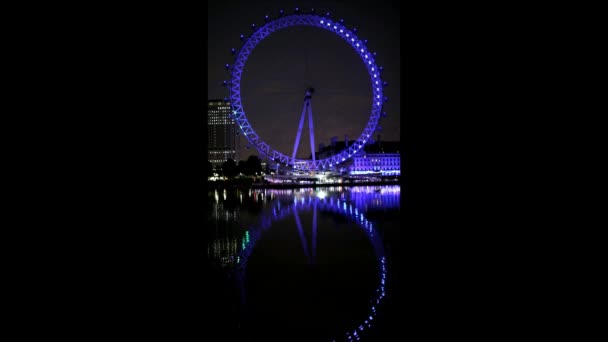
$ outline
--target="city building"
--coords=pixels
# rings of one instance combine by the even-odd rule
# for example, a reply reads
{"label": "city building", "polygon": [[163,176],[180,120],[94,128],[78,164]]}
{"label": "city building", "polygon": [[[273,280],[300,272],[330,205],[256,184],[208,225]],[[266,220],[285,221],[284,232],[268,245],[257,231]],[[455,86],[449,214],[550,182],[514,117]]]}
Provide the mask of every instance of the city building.
{"label": "city building", "polygon": [[261,159],[261,164],[260,162],[261,166],[262,172],[266,173],[268,169],[268,163],[267,159]]}
{"label": "city building", "polygon": [[234,119],[230,114],[231,110],[230,103],[222,100],[208,100],[208,159],[213,165],[215,169],[221,168],[221,165],[230,158],[238,162],[239,138],[237,134],[238,128]]}
{"label": "city building", "polygon": [[[335,170],[340,172],[345,171],[351,175],[372,175],[393,176],[400,175],[400,158],[399,147],[400,143],[397,141],[381,141],[379,134],[375,143],[368,144],[360,151],[352,157],[352,159],[342,164],[345,169]],[[316,154],[318,159],[322,159],[329,158],[355,143],[355,140],[350,140],[345,136],[344,141],[338,141],[336,137],[332,137],[330,145],[319,144],[319,150]]]}
{"label": "city building", "polygon": [[319,149],[316,153],[317,159],[325,159],[331,157],[350,146],[356,142],[356,140],[348,140],[348,136],[347,138],[346,135],[344,141],[338,141],[336,137],[332,137],[330,144],[326,146],[322,143],[319,144]]}
{"label": "city building", "polygon": [[349,166],[349,173],[352,175],[379,174],[383,176],[396,176],[400,175],[400,163],[399,142],[386,141],[386,142],[380,140],[380,136],[379,134],[377,140],[375,143],[367,145],[359,152],[353,156],[352,161]]}
{"label": "city building", "polygon": [[378,174],[379,173],[383,176],[395,176],[400,175],[400,155],[397,153],[373,153],[371,154],[363,152],[353,156],[353,160],[350,166],[350,174],[353,175]]}

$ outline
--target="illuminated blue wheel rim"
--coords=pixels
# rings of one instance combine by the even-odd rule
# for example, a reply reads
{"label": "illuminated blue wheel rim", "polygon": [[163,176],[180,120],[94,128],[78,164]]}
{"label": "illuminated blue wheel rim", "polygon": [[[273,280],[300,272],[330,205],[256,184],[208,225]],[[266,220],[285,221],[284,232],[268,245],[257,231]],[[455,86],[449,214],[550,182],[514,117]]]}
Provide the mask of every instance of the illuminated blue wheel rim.
{"label": "illuminated blue wheel rim", "polygon": [[[245,40],[243,45],[236,55],[233,66],[227,65],[231,75],[231,80],[228,85],[230,90],[230,100],[233,116],[241,131],[248,141],[254,147],[262,154],[277,162],[290,166],[303,165],[302,169],[314,170],[327,169],[338,166],[360,151],[371,139],[380,119],[384,102],[386,99],[383,95],[383,83],[380,73],[381,69],[376,65],[374,54],[368,50],[366,42],[359,39],[353,31],[348,29],[342,24],[329,18],[311,14],[292,14],[269,21],[264,25],[258,28],[254,28],[255,32]],[[345,40],[357,53],[362,59],[371,79],[372,89],[372,107],[369,120],[362,133],[352,145],[332,157],[313,161],[306,159],[292,158],[274,149],[259,136],[254,130],[247,119],[241,97],[241,79],[247,59],[256,46],[273,32],[292,26],[311,26],[330,31]]]}
{"label": "illuminated blue wheel rim", "polygon": [[301,209],[312,209],[315,204],[320,211],[330,212],[344,216],[356,224],[366,235],[371,243],[375,253],[379,272],[379,276],[375,293],[370,302],[370,306],[367,316],[362,317],[358,325],[352,327],[341,336],[336,337],[331,341],[355,341],[360,339],[371,327],[386,294],[385,288],[387,279],[387,269],[385,252],[383,243],[373,223],[350,202],[332,199],[328,200],[310,196],[306,198],[296,199],[287,205],[278,203],[269,215],[263,215],[256,228],[252,228],[251,232],[247,231],[241,250],[238,254],[235,274],[240,288],[243,305],[245,301],[245,276],[248,260],[256,244],[262,237],[265,231],[269,229],[274,223],[292,215],[294,210]]}

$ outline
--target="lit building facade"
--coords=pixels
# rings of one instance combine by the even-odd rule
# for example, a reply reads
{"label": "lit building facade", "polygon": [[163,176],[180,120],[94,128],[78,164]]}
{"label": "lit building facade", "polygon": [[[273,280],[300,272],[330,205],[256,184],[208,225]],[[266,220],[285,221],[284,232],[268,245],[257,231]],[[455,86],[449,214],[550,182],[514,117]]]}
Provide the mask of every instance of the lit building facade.
{"label": "lit building facade", "polygon": [[230,103],[222,100],[208,100],[208,160],[213,164],[214,168],[219,168],[226,161],[230,158],[238,162],[239,138],[237,131],[238,128],[234,119],[230,114],[231,110]]}
{"label": "lit building facade", "polygon": [[400,175],[400,154],[396,153],[367,153],[363,152],[354,156],[350,168],[350,175],[359,175],[379,173],[383,176],[393,176]]}
{"label": "lit building facade", "polygon": [[[339,169],[340,172],[345,171],[352,175],[375,175],[379,174],[383,176],[400,176],[400,158],[399,147],[400,143],[397,141],[381,141],[379,134],[376,142],[367,145],[349,160],[343,164],[346,169]],[[319,145],[319,151],[317,155],[319,159],[329,158],[352,145],[357,141],[353,140],[348,140],[346,136],[344,141],[338,141],[336,137],[332,137],[330,146]]]}

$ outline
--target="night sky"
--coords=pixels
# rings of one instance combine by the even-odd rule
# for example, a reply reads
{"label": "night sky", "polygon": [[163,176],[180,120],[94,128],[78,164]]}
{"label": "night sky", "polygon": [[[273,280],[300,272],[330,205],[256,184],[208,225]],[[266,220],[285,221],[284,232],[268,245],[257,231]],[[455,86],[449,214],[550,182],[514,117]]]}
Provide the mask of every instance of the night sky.
{"label": "night sky", "polygon": [[[248,58],[242,78],[241,94],[246,115],[253,128],[265,141],[284,154],[291,155],[303,106],[305,89],[311,85],[315,90],[312,103],[316,150],[320,142],[328,145],[333,135],[342,141],[346,134],[350,140],[358,138],[369,119],[371,104],[371,82],[362,60],[348,44],[335,34],[318,28],[301,26],[276,31],[259,44]],[[228,96],[228,89],[221,85],[223,80],[229,80],[229,74],[223,66],[227,63],[233,64],[230,48],[241,48],[240,34],[251,34],[250,26],[255,23],[258,27],[264,25],[264,15],[276,16],[280,8],[291,14],[296,6],[304,11],[314,7],[317,15],[330,12],[333,19],[344,19],[347,27],[357,27],[359,39],[369,39],[368,48],[377,53],[377,65],[384,67],[382,78],[390,84],[384,90],[389,99],[384,108],[388,115],[380,121],[382,140],[400,140],[400,70],[399,13],[390,2],[377,1],[360,4],[343,1],[223,1],[211,0],[208,6],[208,99],[220,99]],[[308,118],[306,118],[296,158],[308,158],[311,152],[308,130]],[[247,141],[241,134],[241,160],[257,152],[256,148],[246,149]]]}

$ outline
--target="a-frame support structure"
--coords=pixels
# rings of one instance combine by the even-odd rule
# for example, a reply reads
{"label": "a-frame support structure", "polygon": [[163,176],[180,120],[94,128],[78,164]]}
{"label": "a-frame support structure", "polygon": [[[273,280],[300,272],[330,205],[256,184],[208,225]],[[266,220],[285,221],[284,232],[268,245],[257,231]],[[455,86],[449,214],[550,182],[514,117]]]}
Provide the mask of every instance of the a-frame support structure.
{"label": "a-frame support structure", "polygon": [[292,157],[292,160],[295,160],[295,158],[299,144],[300,139],[304,123],[306,112],[308,112],[308,116],[309,130],[310,140],[312,155],[313,165],[316,159],[315,153],[314,132],[313,126],[312,111],[311,100],[314,89],[312,88],[308,88],[305,95],[304,104],[301,117],[299,124],[294,146]]}

